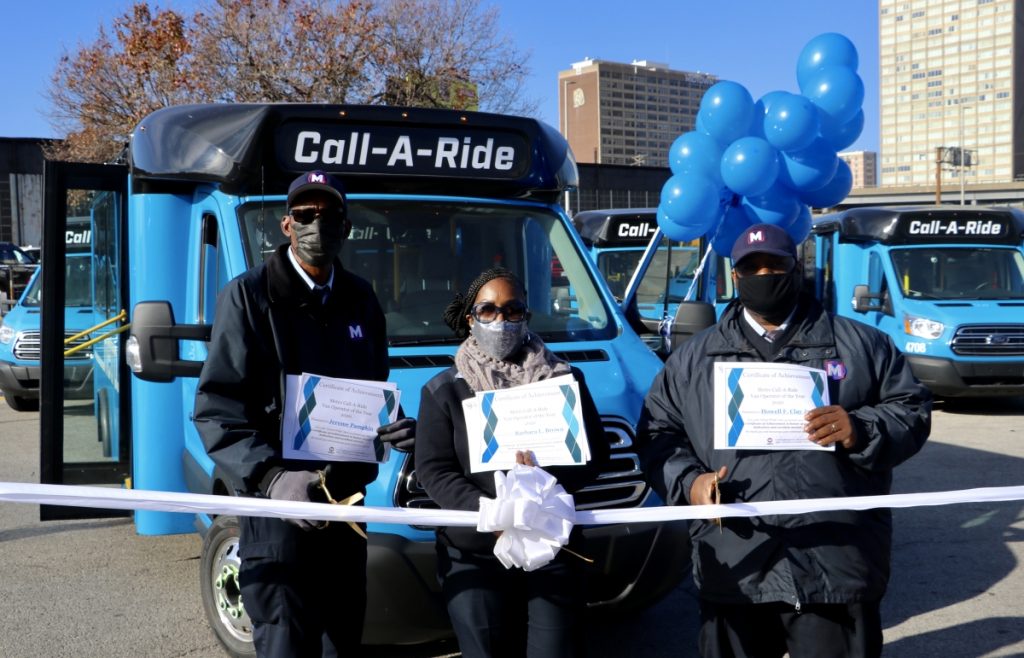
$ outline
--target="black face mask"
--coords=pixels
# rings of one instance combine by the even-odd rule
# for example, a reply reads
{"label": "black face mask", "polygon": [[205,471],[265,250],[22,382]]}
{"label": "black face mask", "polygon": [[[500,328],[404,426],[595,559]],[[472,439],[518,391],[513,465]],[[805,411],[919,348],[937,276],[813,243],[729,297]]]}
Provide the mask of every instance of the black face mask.
{"label": "black face mask", "polygon": [[744,307],[773,324],[778,324],[784,321],[796,305],[801,287],[801,277],[798,268],[789,273],[747,276],[737,278],[739,298]]}

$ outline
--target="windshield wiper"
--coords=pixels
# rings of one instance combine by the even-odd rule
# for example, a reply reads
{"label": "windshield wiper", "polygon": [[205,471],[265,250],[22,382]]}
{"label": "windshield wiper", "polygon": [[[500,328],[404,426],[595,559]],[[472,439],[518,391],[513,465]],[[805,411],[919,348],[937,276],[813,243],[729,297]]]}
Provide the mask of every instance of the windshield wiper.
{"label": "windshield wiper", "polygon": [[429,338],[405,337],[399,337],[389,338],[389,346],[409,346],[432,345],[442,345],[459,344],[464,340],[453,336],[448,338],[443,338],[433,337]]}

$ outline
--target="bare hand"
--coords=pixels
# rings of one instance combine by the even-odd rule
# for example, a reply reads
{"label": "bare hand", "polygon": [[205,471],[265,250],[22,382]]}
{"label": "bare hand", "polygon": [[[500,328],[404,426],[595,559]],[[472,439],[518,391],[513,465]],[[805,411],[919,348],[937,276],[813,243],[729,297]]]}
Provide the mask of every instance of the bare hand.
{"label": "bare hand", "polygon": [[856,443],[856,436],[848,413],[840,405],[831,405],[814,409],[805,414],[805,419],[808,423],[803,427],[810,441],[822,446],[827,446],[838,443],[848,450],[853,448]]}
{"label": "bare hand", "polygon": [[535,467],[537,466],[534,454],[530,451],[516,451],[516,465],[525,465]]}
{"label": "bare hand", "polygon": [[723,466],[716,472],[705,473],[698,476],[694,481],[691,487],[690,498],[691,505],[703,505],[716,504],[716,491],[717,483],[725,478],[728,472],[728,466]]}

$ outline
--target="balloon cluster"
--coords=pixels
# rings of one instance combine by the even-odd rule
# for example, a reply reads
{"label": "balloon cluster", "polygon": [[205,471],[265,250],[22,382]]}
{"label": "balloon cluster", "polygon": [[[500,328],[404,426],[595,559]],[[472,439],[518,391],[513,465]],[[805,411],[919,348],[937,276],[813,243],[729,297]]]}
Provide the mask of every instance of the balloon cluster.
{"label": "balloon cluster", "polygon": [[856,141],[863,128],[863,83],[857,74],[858,54],[853,44],[843,35],[828,32],[812,39],[801,51],[797,65],[797,79],[801,94],[772,90],[755,103],[747,89],[737,83],[723,80],[708,89],[701,101],[694,131],[681,134],[670,147],[669,162],[673,176],[663,186],[657,220],[665,235],[673,240],[689,241],[706,234],[716,252],[727,256],[739,234],[752,224],[769,223],[785,228],[799,245],[811,229],[810,207],[831,207],[846,197],[853,185],[850,169],[836,154]]}

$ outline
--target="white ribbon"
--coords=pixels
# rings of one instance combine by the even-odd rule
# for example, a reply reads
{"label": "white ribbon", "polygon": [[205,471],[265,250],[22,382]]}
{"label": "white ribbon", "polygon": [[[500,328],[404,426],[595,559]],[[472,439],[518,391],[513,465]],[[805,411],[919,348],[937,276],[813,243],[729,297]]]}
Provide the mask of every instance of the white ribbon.
{"label": "white ribbon", "polygon": [[[256,498],[84,486],[0,482],[0,501],[8,502],[96,508],[250,516],[431,526],[478,527],[480,514],[466,511],[332,505],[324,503],[307,503]],[[610,509],[575,512],[575,525],[593,525],[738,517],[884,508],[903,508],[970,503],[989,503],[1024,500],[1024,485],[922,493],[775,501],[713,505]]]}
{"label": "white ribbon", "polygon": [[548,473],[539,467],[516,465],[507,474],[495,470],[496,499],[480,498],[477,530],[483,532],[501,531],[493,552],[506,569],[516,566],[530,572],[549,563],[568,541],[576,516],[573,497]]}

